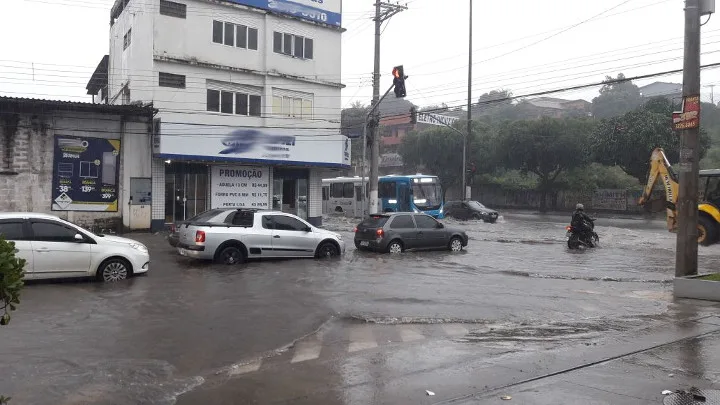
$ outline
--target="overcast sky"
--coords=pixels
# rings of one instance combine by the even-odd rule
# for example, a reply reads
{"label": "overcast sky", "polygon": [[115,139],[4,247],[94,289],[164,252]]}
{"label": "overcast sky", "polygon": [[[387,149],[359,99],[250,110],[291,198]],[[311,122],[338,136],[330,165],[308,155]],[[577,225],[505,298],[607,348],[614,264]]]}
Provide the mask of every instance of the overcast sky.
{"label": "overcast sky", "polygon": [[[473,37],[473,99],[490,90],[507,87],[517,96],[600,81],[606,76],[623,72],[627,77],[681,68],[683,52],[683,0],[504,0],[475,2]],[[0,95],[90,101],[84,90],[88,79],[102,56],[108,52],[109,12],[112,0],[0,0]],[[468,33],[468,0],[408,0],[408,10],[394,16],[384,28],[382,39],[382,91],[390,85],[390,73],[394,65],[403,64],[408,76],[408,100],[422,106],[444,103],[453,106],[465,104],[467,99]],[[343,106],[357,100],[368,103],[372,95],[371,82],[373,63],[373,0],[345,0],[343,6],[345,31],[343,38]],[[703,64],[720,62],[720,17],[714,16],[703,28]],[[710,85],[717,84],[715,101],[720,100],[720,69],[703,71],[703,99],[710,100]],[[591,100],[597,93],[597,88],[579,91],[558,93],[553,97]],[[640,86],[657,80],[681,83],[681,75],[639,81]]]}

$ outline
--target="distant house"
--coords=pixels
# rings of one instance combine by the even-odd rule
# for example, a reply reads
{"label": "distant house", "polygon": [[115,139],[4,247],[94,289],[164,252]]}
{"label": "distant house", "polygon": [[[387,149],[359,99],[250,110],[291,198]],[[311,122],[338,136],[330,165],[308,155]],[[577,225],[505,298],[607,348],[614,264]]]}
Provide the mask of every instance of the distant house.
{"label": "distant house", "polygon": [[555,118],[588,116],[590,113],[591,103],[585,100],[580,99],[576,100],[570,100],[548,97],[538,97],[540,98],[526,99],[521,102],[526,111],[524,113],[534,118],[548,117]]}
{"label": "distant house", "polygon": [[663,82],[655,82],[645,86],[639,87],[641,97],[645,98],[649,98],[661,96],[665,97],[671,100],[676,99],[682,99],[682,84]]}

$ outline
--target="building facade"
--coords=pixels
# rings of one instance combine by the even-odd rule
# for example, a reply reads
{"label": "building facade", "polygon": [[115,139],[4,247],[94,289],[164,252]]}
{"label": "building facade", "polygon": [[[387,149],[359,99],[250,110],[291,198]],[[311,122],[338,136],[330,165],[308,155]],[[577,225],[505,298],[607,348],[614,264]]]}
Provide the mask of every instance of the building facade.
{"label": "building facade", "polygon": [[112,12],[107,80],[107,101],[113,105],[152,101],[157,111],[152,153],[153,200],[152,217],[154,227],[190,218],[207,209],[226,207],[272,208],[298,215],[315,224],[322,222],[321,179],[350,166],[350,141],[340,133],[341,99],[341,0],[312,1],[254,0],[117,0]]}
{"label": "building facade", "polygon": [[151,186],[151,139],[154,109],[148,106],[112,105],[0,97],[0,197],[0,212],[32,212],[49,213],[94,230],[119,232],[130,230],[148,230],[151,226],[152,191]]}

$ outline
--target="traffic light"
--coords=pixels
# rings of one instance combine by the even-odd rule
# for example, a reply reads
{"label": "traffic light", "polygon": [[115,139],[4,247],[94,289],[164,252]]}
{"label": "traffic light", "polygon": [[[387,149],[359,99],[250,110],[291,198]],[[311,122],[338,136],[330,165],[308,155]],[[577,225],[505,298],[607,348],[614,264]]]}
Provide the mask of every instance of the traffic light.
{"label": "traffic light", "polygon": [[412,106],[410,110],[410,120],[411,124],[416,124],[417,122],[417,111],[416,107]]}
{"label": "traffic light", "polygon": [[406,96],[405,80],[407,77],[404,73],[404,69],[402,65],[394,67],[392,72],[394,77],[394,88],[395,94],[397,98],[402,98]]}

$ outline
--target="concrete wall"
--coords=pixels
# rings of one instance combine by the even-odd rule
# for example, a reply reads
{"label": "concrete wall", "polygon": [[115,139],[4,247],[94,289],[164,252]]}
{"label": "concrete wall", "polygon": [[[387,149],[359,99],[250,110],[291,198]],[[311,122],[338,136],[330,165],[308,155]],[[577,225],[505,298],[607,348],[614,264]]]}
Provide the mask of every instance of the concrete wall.
{"label": "concrete wall", "polygon": [[[565,211],[574,210],[576,203],[583,203],[586,210],[591,211],[637,214],[645,213],[645,209],[637,204],[642,192],[634,190],[608,190],[602,189],[591,192],[559,191],[547,194],[547,206],[548,210]],[[495,208],[540,209],[541,193],[533,190],[504,190],[498,187],[490,186],[473,186],[472,193],[472,198],[490,207]],[[653,201],[650,207],[651,212],[663,211],[664,205],[664,192],[660,190],[653,193]],[[448,190],[446,200],[456,199],[460,197],[459,190]]]}
{"label": "concrete wall", "polygon": [[[84,226],[97,227],[116,230],[129,226],[129,215],[122,215],[128,210],[130,177],[151,177],[150,137],[148,124],[136,120],[122,124],[119,116],[98,114],[71,112],[40,115],[30,114],[7,115],[0,123],[0,179],[0,211],[13,211],[50,213]],[[51,194],[54,163],[54,139],[56,135],[113,139],[121,139],[119,203],[118,212],[76,212],[51,210]],[[8,124],[7,117],[18,117],[17,128]]]}

